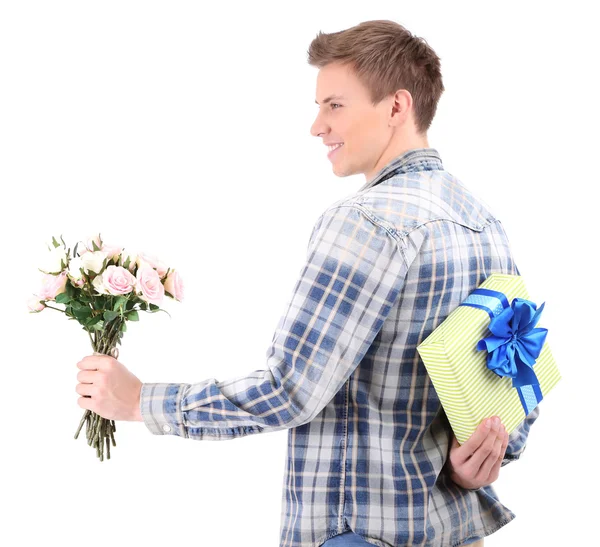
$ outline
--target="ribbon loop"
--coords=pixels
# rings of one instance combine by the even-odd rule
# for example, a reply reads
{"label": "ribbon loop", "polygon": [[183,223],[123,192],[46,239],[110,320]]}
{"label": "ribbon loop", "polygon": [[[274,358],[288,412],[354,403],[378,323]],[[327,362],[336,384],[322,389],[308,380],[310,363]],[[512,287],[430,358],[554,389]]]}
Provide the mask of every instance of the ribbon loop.
{"label": "ribbon loop", "polygon": [[547,329],[539,328],[534,328],[540,317],[544,304],[538,309],[535,303],[521,298],[514,298],[509,307],[491,319],[489,329],[493,335],[480,340],[477,345],[477,350],[487,350],[487,367],[500,376],[508,376],[513,379],[512,383],[513,387],[522,387],[528,385],[540,385],[532,367],[541,352],[547,333]]}

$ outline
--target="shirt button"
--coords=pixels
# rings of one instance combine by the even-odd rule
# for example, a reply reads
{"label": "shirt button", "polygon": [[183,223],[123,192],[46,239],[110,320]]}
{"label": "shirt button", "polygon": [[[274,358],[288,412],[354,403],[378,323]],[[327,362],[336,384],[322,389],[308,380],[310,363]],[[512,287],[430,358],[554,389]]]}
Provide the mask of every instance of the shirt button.
{"label": "shirt button", "polygon": [[172,431],[171,430],[171,427],[168,425],[166,424],[162,426],[163,431],[168,432]]}

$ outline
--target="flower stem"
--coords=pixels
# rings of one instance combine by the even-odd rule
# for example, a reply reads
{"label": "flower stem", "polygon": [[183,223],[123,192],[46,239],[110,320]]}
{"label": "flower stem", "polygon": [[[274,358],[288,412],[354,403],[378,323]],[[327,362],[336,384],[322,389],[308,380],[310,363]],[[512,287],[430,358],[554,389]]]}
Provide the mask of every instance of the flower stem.
{"label": "flower stem", "polygon": [[50,309],[55,309],[53,310],[59,311],[63,313],[67,313],[65,312],[67,311],[56,308],[47,304],[43,304],[46,305],[44,306]]}
{"label": "flower stem", "polygon": [[[116,425],[114,420],[107,419],[87,409],[81,419],[74,438],[77,439],[84,422],[86,423],[86,436],[89,445],[95,448],[96,456],[103,462],[105,458],[110,460],[110,444],[116,446],[114,434],[116,431]],[[94,330],[94,338],[90,331],[86,329],[88,333],[94,352],[112,356],[116,358],[118,357],[117,343],[122,335],[121,330],[121,326],[125,319],[123,318],[116,318],[106,324],[105,329]]]}
{"label": "flower stem", "polygon": [[75,435],[74,438],[77,439],[84,422],[85,421],[86,421],[91,411],[88,409],[86,409],[82,418],[79,424],[79,426]]}

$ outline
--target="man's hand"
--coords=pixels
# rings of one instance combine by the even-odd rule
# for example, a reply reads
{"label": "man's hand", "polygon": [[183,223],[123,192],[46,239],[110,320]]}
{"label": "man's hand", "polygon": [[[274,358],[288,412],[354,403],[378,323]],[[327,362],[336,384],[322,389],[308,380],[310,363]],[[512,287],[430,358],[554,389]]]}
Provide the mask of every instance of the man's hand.
{"label": "man's hand", "polygon": [[85,357],[76,365],[81,370],[77,375],[77,379],[80,383],[76,385],[76,392],[83,396],[77,400],[80,407],[91,410],[106,419],[130,421],[143,421],[140,410],[140,399],[142,382],[117,360],[110,356],[101,354],[95,354]]}
{"label": "man's hand", "polygon": [[508,434],[496,415],[492,418],[484,419],[472,435],[462,446],[453,434],[452,444],[447,462],[450,478],[461,487],[469,489],[475,489],[488,485],[497,480],[508,442]]}

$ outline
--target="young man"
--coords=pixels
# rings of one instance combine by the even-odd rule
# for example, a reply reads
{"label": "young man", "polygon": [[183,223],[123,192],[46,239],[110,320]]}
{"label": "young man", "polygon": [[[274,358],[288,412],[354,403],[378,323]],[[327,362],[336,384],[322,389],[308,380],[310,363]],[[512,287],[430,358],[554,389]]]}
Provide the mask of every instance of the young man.
{"label": "young man", "polygon": [[484,420],[470,439],[459,446],[416,348],[491,272],[518,274],[502,224],[460,181],[444,169],[439,153],[429,146],[426,135],[443,89],[439,59],[427,43],[392,21],[369,21],[340,32],[317,35],[309,49],[309,63],[318,68],[316,99],[319,110],[310,132],[331,149],[328,155],[335,175],[365,174],[366,182],[357,192],[332,204],[317,220],[308,245],[306,262],[267,352],[267,368],[225,381],[211,378],[197,384],[142,383],[112,357],[93,355],[80,361],[77,392],[92,398],[79,398],[79,405],[110,419],[143,420],[151,433],[201,440],[224,440],[288,429],[288,454],[282,503],[280,547],[326,547],[356,545],[445,547],[483,544],[483,539],[516,517],[499,500],[491,485],[498,477],[500,467],[522,455],[530,427],[540,413],[537,407],[509,437],[501,425]]}

